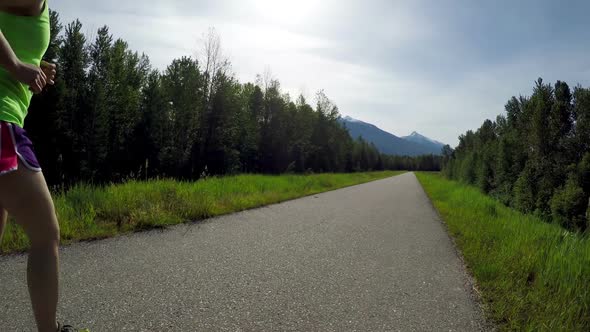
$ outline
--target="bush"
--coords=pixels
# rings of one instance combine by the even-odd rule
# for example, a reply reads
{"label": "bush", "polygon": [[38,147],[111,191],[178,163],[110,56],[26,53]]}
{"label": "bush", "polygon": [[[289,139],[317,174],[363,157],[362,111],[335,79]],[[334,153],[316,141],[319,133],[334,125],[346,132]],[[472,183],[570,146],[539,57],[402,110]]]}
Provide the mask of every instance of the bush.
{"label": "bush", "polygon": [[531,168],[527,166],[523,171],[518,178],[514,186],[514,207],[523,212],[528,213],[532,212],[535,206],[534,187],[534,179]]}
{"label": "bush", "polygon": [[565,185],[557,190],[553,196],[550,203],[553,220],[566,228],[574,230],[584,230],[586,227],[586,219],[585,215],[587,207],[587,198],[582,188],[578,186],[572,178],[569,178]]}
{"label": "bush", "polygon": [[473,154],[470,153],[461,163],[461,171],[460,178],[468,184],[475,184],[476,180],[476,159]]}

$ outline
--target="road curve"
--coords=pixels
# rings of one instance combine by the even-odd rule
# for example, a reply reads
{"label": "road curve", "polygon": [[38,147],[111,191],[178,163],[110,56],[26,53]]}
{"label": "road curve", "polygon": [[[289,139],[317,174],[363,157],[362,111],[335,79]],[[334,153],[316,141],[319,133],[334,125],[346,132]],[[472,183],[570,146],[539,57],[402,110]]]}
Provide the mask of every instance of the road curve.
{"label": "road curve", "polygon": [[[59,317],[95,332],[116,331],[476,331],[485,329],[482,315],[471,294],[471,284],[449,237],[413,173],[399,176],[211,219],[201,223],[175,226],[167,230],[138,233],[100,241],[75,244],[61,249],[61,293]],[[26,255],[0,257],[0,331],[34,331],[34,326],[26,285]]]}

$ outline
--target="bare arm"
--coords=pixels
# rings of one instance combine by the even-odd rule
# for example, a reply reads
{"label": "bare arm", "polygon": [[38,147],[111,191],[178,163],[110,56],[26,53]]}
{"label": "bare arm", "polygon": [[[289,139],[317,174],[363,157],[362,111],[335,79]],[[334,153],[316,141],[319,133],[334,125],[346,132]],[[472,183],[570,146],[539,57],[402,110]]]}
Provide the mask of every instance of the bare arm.
{"label": "bare arm", "polygon": [[47,83],[47,77],[42,69],[33,65],[24,63],[19,60],[8,42],[0,30],[0,65],[14,77],[17,80],[29,86],[34,93],[40,93]]}
{"label": "bare arm", "polygon": [[0,65],[9,72],[11,73],[15,71],[18,65],[19,61],[17,57],[4,36],[0,30]]}

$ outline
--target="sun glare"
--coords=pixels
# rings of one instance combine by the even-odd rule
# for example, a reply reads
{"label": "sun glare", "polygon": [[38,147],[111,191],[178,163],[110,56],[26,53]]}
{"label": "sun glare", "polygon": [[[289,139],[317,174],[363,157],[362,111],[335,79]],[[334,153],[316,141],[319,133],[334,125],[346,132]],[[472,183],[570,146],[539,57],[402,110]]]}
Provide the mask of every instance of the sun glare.
{"label": "sun glare", "polygon": [[256,9],[260,16],[266,19],[279,22],[294,24],[303,23],[315,14],[319,9],[321,2],[314,0],[253,0]]}

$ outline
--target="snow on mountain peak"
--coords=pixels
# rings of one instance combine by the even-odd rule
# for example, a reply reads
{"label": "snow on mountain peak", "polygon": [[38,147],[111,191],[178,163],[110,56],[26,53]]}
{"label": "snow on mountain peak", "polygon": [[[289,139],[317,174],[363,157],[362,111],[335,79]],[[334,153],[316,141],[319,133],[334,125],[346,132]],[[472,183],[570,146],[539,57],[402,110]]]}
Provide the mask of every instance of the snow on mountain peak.
{"label": "snow on mountain peak", "polygon": [[444,145],[444,144],[440,142],[422,135],[415,131],[413,131],[409,136],[405,136],[409,138],[411,137],[428,141],[432,143],[440,145]]}
{"label": "snow on mountain peak", "polygon": [[344,119],[345,120],[351,122],[358,122],[358,123],[362,122],[362,121],[355,119],[349,116],[345,116]]}

